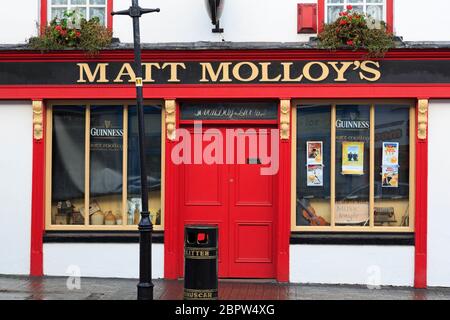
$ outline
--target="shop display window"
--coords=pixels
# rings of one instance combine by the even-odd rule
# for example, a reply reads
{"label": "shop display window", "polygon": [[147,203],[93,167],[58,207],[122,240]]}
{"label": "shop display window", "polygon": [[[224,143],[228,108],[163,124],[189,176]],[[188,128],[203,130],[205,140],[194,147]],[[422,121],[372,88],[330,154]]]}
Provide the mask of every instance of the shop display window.
{"label": "shop display window", "polygon": [[[47,137],[47,151],[52,160],[48,163],[47,174],[51,176],[51,183],[47,187],[48,192],[47,207],[47,229],[135,229],[139,221],[141,208],[140,191],[140,180],[137,127],[137,109],[134,105],[97,104],[77,105],[55,104],[49,107],[47,129],[52,134]],[[163,228],[161,189],[161,181],[162,111],[161,106],[155,103],[144,106],[144,119],[146,126],[146,154],[147,182],[149,186],[149,210],[156,230]]]}
{"label": "shop display window", "polygon": [[414,206],[414,145],[412,141],[414,126],[414,108],[409,103],[373,103],[369,101],[361,103],[350,102],[298,104],[294,110],[296,131],[294,160],[296,177],[294,185],[295,195],[293,201],[293,231],[376,231],[413,232]]}

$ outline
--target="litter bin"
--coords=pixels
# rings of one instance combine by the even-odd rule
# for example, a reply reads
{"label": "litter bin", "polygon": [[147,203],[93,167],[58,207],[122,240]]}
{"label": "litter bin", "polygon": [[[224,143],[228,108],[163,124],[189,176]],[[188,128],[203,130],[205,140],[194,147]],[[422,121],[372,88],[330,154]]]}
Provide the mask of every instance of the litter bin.
{"label": "litter bin", "polygon": [[185,261],[184,284],[184,299],[189,300],[214,300],[218,298],[218,227],[210,225],[206,226],[198,225],[185,225]]}

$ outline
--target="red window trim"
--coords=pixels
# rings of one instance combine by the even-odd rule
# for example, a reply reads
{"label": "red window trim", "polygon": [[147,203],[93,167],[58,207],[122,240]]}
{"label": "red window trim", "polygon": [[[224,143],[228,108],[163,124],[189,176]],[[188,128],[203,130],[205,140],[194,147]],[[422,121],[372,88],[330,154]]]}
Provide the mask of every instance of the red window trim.
{"label": "red window trim", "polygon": [[[48,22],[48,11],[49,5],[48,0],[41,0],[40,11],[40,32],[42,33],[44,29]],[[113,21],[111,13],[113,10],[113,0],[107,0],[107,5],[106,22],[108,29],[113,30]]]}
{"label": "red window trim", "polygon": [[[393,32],[394,28],[393,29],[394,23],[394,0],[386,0],[386,21],[388,28],[388,32]],[[319,33],[322,29],[322,27],[325,21],[324,22],[325,14],[325,0],[318,0],[318,21]]]}

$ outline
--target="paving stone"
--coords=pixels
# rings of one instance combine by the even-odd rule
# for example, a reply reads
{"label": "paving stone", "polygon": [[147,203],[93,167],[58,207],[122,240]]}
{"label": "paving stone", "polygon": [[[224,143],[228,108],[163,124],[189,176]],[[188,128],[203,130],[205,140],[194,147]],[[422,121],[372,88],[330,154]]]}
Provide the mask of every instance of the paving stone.
{"label": "paving stone", "polygon": [[[450,300],[450,288],[440,288],[418,289],[406,287],[383,287],[379,289],[370,289],[364,286],[299,284],[281,284],[271,281],[267,282],[233,281],[219,281],[219,298],[224,300],[237,299],[273,300],[277,299],[322,300],[410,300]],[[70,285],[74,285],[65,277],[36,277],[14,276],[0,276],[0,300],[135,300],[138,280],[130,279],[80,278],[80,288],[71,289]],[[154,283],[154,299],[183,299],[183,281],[156,279]]]}

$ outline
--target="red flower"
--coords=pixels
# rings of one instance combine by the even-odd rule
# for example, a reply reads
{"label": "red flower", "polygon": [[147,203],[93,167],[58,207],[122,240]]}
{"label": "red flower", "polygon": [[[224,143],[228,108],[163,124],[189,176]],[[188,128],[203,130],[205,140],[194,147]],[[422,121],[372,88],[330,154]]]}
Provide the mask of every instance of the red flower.
{"label": "red flower", "polygon": [[66,36],[67,34],[67,30],[61,30],[60,33],[62,36]]}
{"label": "red flower", "polygon": [[342,12],[343,17],[344,16],[347,16],[348,14],[348,12]]}
{"label": "red flower", "polygon": [[347,10],[352,10],[353,6],[352,8],[352,5],[347,5],[346,9],[347,7]]}
{"label": "red flower", "polygon": [[55,30],[60,31],[61,30],[61,26],[59,25],[58,24],[55,28]]}
{"label": "red flower", "polygon": [[343,25],[347,24],[347,21],[343,19],[339,21],[341,22],[338,24]]}
{"label": "red flower", "polygon": [[78,38],[82,35],[81,34],[78,30],[76,33],[76,37]]}
{"label": "red flower", "polygon": [[348,40],[347,42],[347,46],[348,45],[352,46],[353,45],[353,41],[352,40]]}

